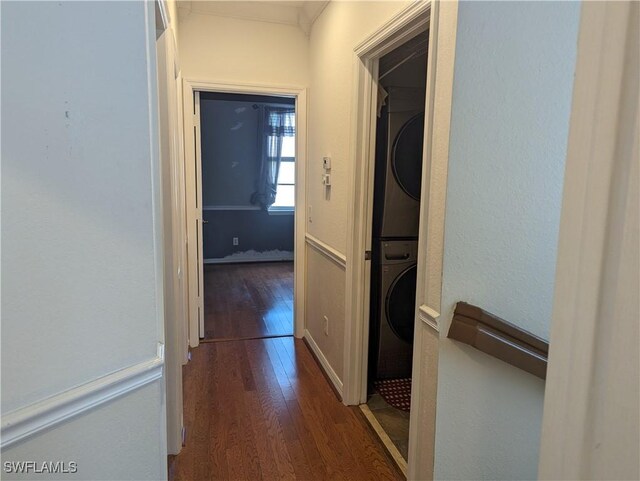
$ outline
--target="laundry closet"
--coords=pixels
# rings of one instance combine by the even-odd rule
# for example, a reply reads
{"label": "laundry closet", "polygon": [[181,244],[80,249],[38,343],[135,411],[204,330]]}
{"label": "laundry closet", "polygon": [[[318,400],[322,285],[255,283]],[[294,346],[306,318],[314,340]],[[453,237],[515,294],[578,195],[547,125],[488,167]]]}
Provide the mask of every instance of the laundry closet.
{"label": "laundry closet", "polygon": [[368,379],[368,408],[403,460],[407,459],[416,290],[417,260],[423,148],[428,36],[427,30],[379,59],[378,103],[376,135],[372,237]]}

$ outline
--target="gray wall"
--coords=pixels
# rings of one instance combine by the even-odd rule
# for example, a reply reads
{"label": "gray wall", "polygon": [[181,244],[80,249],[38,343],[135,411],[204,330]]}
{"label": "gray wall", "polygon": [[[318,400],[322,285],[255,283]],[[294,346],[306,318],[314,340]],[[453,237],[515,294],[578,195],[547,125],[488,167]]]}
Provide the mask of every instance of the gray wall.
{"label": "gray wall", "polygon": [[250,196],[254,192],[259,171],[259,109],[252,108],[253,102],[201,100],[200,106],[201,120],[202,175],[202,196],[203,206],[250,206]]}
{"label": "gray wall", "polygon": [[[203,237],[206,241],[203,246],[204,259],[222,258],[237,253],[251,250],[259,252],[276,251],[293,252],[294,246],[294,216],[290,214],[280,215],[271,215],[263,210],[223,211],[218,210],[214,211],[203,211],[203,219],[209,221],[203,228]],[[233,246],[233,237],[239,237],[239,246]]]}
{"label": "gray wall", "polygon": [[[204,259],[217,259],[249,251],[263,252],[270,251],[293,251],[294,227],[292,214],[273,215],[261,210],[247,210],[255,207],[250,204],[250,196],[256,189],[259,171],[260,151],[260,110],[252,106],[266,104],[264,97],[202,93],[200,103],[201,122],[203,219],[208,221],[203,230],[203,249]],[[276,103],[292,103],[292,99],[278,99]],[[239,246],[233,246],[233,237],[239,237]],[[237,210],[238,206],[246,210]]]}

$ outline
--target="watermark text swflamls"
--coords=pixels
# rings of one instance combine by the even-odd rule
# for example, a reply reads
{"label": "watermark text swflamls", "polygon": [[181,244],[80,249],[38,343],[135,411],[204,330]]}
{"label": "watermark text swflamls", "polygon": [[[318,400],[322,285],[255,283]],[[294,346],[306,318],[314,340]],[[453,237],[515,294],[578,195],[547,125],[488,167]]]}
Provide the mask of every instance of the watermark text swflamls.
{"label": "watermark text swflamls", "polygon": [[78,472],[77,462],[73,461],[68,462],[62,461],[43,461],[39,462],[35,461],[4,461],[3,466],[4,472],[8,474],[14,473],[21,474],[73,474]]}

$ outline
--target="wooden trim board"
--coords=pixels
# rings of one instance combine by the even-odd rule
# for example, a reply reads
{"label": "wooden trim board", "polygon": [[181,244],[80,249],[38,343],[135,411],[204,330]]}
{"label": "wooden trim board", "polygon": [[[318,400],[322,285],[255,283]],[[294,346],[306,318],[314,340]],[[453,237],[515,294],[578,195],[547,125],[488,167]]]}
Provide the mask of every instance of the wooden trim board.
{"label": "wooden trim board", "polygon": [[549,345],[546,341],[476,306],[459,301],[456,306],[448,334],[449,338],[465,343],[479,350],[543,379],[546,379],[547,360]]}

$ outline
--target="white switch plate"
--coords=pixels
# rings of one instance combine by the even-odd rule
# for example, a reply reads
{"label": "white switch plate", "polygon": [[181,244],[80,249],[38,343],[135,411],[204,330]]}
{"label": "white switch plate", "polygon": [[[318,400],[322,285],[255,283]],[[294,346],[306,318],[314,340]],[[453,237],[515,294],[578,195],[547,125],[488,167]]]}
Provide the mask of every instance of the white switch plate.
{"label": "white switch plate", "polygon": [[239,238],[237,237],[233,237],[233,244],[234,246],[238,246],[239,244]]}
{"label": "white switch plate", "polygon": [[323,168],[325,171],[331,169],[331,157],[326,156],[328,157],[323,157]]}

